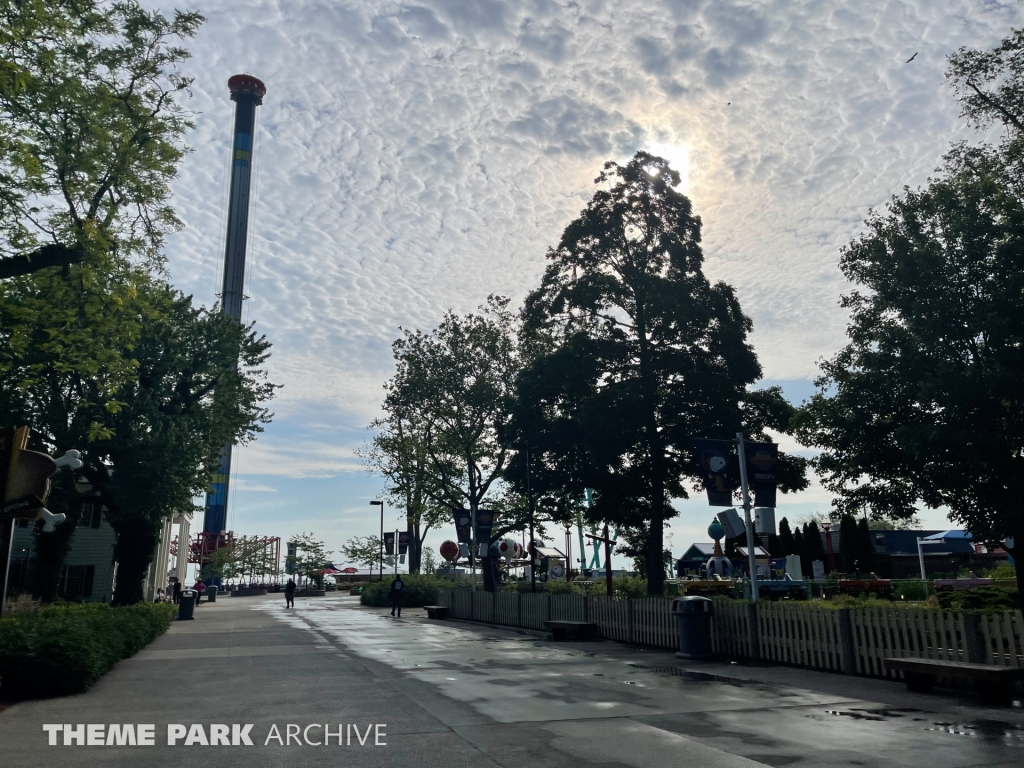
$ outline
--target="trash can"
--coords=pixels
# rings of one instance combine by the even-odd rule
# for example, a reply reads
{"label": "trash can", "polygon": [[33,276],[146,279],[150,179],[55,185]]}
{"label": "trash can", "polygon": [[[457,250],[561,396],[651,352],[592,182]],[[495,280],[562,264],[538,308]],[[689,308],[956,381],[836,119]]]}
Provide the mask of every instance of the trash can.
{"label": "trash can", "polygon": [[712,600],[697,596],[687,596],[674,599],[672,605],[672,612],[675,618],[679,639],[679,651],[675,654],[677,658],[694,660],[699,659],[706,659],[712,656],[711,626],[714,613],[714,604]]}
{"label": "trash can", "polygon": [[208,603],[212,602],[216,602],[217,597],[219,589],[218,589],[217,585],[210,585],[205,592],[207,599]]}
{"label": "trash can", "polygon": [[195,598],[197,594],[195,590],[189,589],[185,589],[180,593],[179,604],[178,620],[189,620],[194,619]]}

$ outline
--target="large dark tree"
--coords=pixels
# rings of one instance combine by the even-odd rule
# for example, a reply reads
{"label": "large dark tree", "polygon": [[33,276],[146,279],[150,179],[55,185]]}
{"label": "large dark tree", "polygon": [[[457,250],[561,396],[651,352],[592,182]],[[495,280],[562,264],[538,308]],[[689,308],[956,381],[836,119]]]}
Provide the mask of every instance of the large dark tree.
{"label": "large dark tree", "polygon": [[[702,272],[701,223],[687,198],[677,190],[679,175],[662,159],[640,151],[627,165],[608,163],[596,181],[601,186],[580,216],[567,227],[558,245],[550,251],[541,286],[528,296],[523,313],[523,350],[529,363],[519,382],[517,419],[509,431],[510,439],[536,446],[540,490],[578,499],[588,486],[596,491],[591,516],[644,532],[649,593],[662,594],[663,527],[672,515],[671,498],[686,498],[696,472],[691,441],[703,437],[730,439],[741,429],[753,439],[767,439],[765,428],[784,429],[793,411],[777,389],[752,390],[762,371],[746,336],[752,328],[730,285],[710,282]],[[802,460],[784,457],[783,488],[804,486]]]}
{"label": "large dark tree", "polygon": [[[820,389],[797,420],[801,441],[823,449],[816,466],[840,510],[906,518],[914,515],[917,505],[948,509],[952,519],[964,524],[980,541],[1015,537],[1017,561],[1024,550],[1024,206],[1002,168],[978,156],[953,154],[943,173],[923,190],[909,191],[867,220],[867,232],[843,251],[840,267],[857,288],[842,300],[850,311],[849,344],[823,366]],[[1024,579],[1024,570],[1018,567],[1018,584]]]}

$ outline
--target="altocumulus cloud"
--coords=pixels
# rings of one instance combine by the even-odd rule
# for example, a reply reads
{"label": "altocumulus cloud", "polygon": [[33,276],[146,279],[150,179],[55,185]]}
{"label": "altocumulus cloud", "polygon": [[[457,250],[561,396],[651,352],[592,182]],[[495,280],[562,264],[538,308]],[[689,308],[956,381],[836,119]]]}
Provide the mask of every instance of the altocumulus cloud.
{"label": "altocumulus cloud", "polygon": [[[1019,3],[989,0],[677,1],[424,0],[410,3],[345,0],[218,0],[201,9],[210,18],[192,47],[198,129],[174,191],[187,228],[169,242],[170,267],[176,283],[208,303],[219,289],[231,106],[224,81],[235,71],[249,71],[264,79],[270,91],[262,108],[257,198],[253,213],[248,313],[276,344],[271,376],[286,386],[275,409],[284,422],[302,412],[355,429],[374,417],[391,364],[389,345],[400,327],[432,327],[447,307],[468,312],[494,291],[520,298],[536,283],[548,248],[586,201],[602,163],[651,145],[676,146],[689,158],[687,190],[703,220],[708,273],[733,283],[756,328],[754,339],[768,378],[789,380],[813,376],[817,359],[842,343],[845,317],[836,303],[845,286],[836,266],[839,248],[857,234],[865,214],[904,186],[924,182],[950,141],[970,136],[944,83],[945,56],[960,46],[990,46],[1022,19]],[[245,464],[269,473],[298,474],[294,459],[315,453],[315,473],[357,467],[351,458],[332,464],[318,448],[274,441],[272,434]]]}

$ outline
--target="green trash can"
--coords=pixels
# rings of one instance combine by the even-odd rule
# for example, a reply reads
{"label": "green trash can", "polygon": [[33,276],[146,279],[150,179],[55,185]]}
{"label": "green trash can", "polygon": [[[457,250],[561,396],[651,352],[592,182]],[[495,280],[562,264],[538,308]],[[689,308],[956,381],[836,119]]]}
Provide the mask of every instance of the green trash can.
{"label": "green trash can", "polygon": [[675,618],[679,640],[679,651],[674,655],[678,658],[692,660],[708,659],[713,656],[711,631],[714,612],[714,602],[707,598],[696,596],[688,596],[674,599],[672,603],[672,613]]}
{"label": "green trash can", "polygon": [[209,585],[205,592],[207,599],[208,603],[216,602],[217,597],[219,589],[217,585]]}

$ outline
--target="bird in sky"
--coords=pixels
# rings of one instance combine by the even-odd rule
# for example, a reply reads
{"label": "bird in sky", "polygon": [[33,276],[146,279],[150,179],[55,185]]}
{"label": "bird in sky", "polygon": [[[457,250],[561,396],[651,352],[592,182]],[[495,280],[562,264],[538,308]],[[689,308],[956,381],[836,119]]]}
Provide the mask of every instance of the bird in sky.
{"label": "bird in sky", "polygon": [[913,61],[917,56],[919,52],[915,52],[905,63],[909,63]]}

